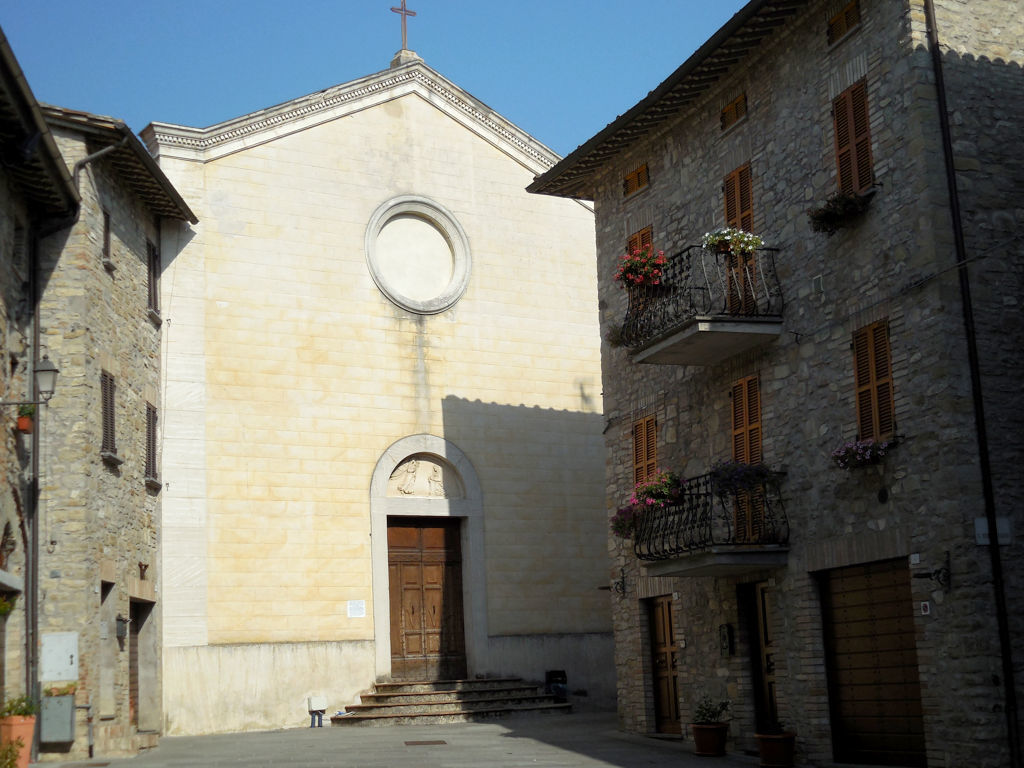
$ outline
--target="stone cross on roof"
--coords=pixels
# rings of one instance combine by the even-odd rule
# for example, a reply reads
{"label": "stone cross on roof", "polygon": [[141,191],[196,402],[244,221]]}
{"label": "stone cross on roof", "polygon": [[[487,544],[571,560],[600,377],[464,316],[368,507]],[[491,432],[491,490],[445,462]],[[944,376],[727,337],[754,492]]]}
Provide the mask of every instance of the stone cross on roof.
{"label": "stone cross on roof", "polygon": [[408,50],[407,41],[407,17],[412,16],[416,16],[416,12],[406,9],[406,0],[401,0],[401,7],[392,7],[390,10],[401,15],[402,33],[402,50]]}

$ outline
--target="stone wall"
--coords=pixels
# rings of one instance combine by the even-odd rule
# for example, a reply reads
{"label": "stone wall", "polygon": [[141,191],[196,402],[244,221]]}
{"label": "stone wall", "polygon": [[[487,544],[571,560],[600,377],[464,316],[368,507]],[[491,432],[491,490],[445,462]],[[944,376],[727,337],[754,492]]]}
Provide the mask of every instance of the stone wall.
{"label": "stone wall", "polygon": [[[30,289],[29,218],[19,193],[5,172],[0,174],[0,362],[0,401],[21,401],[29,399],[29,355],[32,331]],[[27,481],[32,437],[16,430],[17,407],[9,406],[0,409],[0,535],[10,525],[14,547],[3,566],[5,582],[24,584],[26,533],[25,504],[29,489]],[[25,612],[17,609],[0,618],[0,687],[6,696],[15,696],[25,692]],[[19,609],[24,607],[24,595],[11,592],[5,594]]]}
{"label": "stone wall", "polygon": [[[753,177],[754,230],[773,248],[786,305],[782,335],[771,345],[706,368],[636,365],[625,348],[603,347],[609,514],[628,499],[632,478],[630,426],[639,415],[657,414],[659,465],[690,477],[707,471],[715,460],[731,458],[729,385],[744,375],[760,376],[764,461],[785,473],[783,491],[791,532],[787,567],[733,578],[697,577],[672,581],[679,612],[681,722],[685,723],[702,692],[733,699],[732,737],[737,748],[751,747],[754,722],[746,632],[736,606],[739,583],[767,581],[774,595],[779,716],[798,732],[801,759],[814,763],[833,759],[816,573],[856,563],[910,557],[912,576],[924,576],[950,561],[951,585],[944,589],[928,578],[910,579],[929,765],[988,764],[1005,745],[1000,662],[988,550],[975,542],[974,522],[983,512],[967,354],[942,158],[930,57],[920,44],[922,4],[861,0],[861,26],[830,48],[824,36],[825,21],[843,4],[813,2],[687,111],[607,166],[596,198],[602,331],[607,336],[625,317],[626,295],[611,279],[628,235],[650,224],[655,246],[672,255],[724,223],[721,187],[723,176],[749,160]],[[1020,129],[1019,97],[1008,107],[995,89],[1020,89],[1019,65],[1009,60],[996,75],[967,66],[962,56],[947,86],[984,103],[971,118],[954,118],[975,252],[994,248],[1020,225],[1019,178],[999,170],[1012,164],[1010,132]],[[889,322],[899,445],[882,467],[843,473],[830,462],[830,451],[856,434],[851,338],[854,330],[885,317]],[[831,237],[811,232],[806,214],[836,189],[831,103],[838,92],[866,77],[877,192],[861,221]],[[984,334],[986,384],[991,383],[992,422],[1012,413],[997,439],[1001,450],[1020,452],[1009,383],[1020,369],[1020,352],[999,342],[1010,328],[1019,328],[1019,256],[997,255],[971,267],[981,284],[975,303]],[[627,545],[612,539],[613,573],[625,568],[629,595],[614,604],[621,721],[631,730],[652,730],[645,609],[636,599],[646,591],[644,572]],[[945,28],[955,27],[967,46],[998,50],[995,40],[1019,40],[1004,2],[988,5],[1004,26],[978,19],[972,38],[964,4],[940,3]],[[724,133],[717,122],[720,109],[745,90],[750,113]],[[624,199],[620,180],[642,161],[650,165],[651,187]],[[1019,497],[1019,480],[997,475],[1004,516]],[[721,624],[737,625],[737,651],[721,657],[716,633]],[[989,125],[1005,133],[1002,141],[982,138]],[[1002,547],[1004,566],[1014,560],[1015,544]],[[1019,594],[1019,573],[1010,573],[1011,594]],[[979,92],[970,77],[990,82]]]}
{"label": "stone wall", "polygon": [[[87,164],[80,175],[81,209],[75,225],[44,240],[40,255],[49,277],[43,288],[41,309],[42,343],[61,372],[57,391],[50,403],[42,441],[40,523],[40,634],[45,645],[48,633],[78,632],[78,680],[41,679],[43,687],[77,682],[76,704],[93,706],[96,754],[132,754],[151,739],[138,733],[160,729],[158,566],[159,489],[145,483],[147,403],[159,408],[160,322],[148,314],[147,241],[158,242],[157,222],[105,158]],[[111,373],[115,380],[116,460],[102,458],[101,372]],[[116,616],[135,620],[131,632],[138,632],[139,701],[137,714],[129,706],[129,662],[132,641],[116,639]],[[93,150],[77,130],[55,127],[53,132],[68,168]],[[81,757],[87,754],[85,717],[78,714],[76,740],[69,752],[50,753],[51,758]],[[111,269],[103,265],[103,209],[111,215]]]}

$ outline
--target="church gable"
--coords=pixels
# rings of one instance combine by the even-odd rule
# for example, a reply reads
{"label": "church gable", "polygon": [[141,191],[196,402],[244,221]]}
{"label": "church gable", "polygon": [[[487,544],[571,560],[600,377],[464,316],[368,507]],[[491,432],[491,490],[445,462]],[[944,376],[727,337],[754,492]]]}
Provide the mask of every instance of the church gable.
{"label": "church gable", "polygon": [[207,162],[381,105],[409,94],[415,94],[534,173],[539,173],[551,167],[559,159],[555,153],[420,61],[409,63],[206,128],[198,128],[155,122],[145,128],[141,134],[154,156]]}

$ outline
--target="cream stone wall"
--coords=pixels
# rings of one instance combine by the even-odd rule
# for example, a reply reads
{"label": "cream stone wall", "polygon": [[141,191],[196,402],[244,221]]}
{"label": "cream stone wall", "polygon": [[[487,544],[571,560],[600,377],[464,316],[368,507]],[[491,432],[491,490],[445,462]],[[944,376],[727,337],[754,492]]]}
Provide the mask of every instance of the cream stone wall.
{"label": "cream stone wall", "polygon": [[[480,578],[465,578],[470,674],[504,673],[542,679],[544,669],[572,667],[573,657],[606,655],[608,664],[570,670],[570,685],[612,696],[610,625],[607,585],[600,378],[593,215],[579,203],[527,195],[524,189],[543,166],[519,145],[479,121],[416,88],[294,132],[282,127],[198,158],[158,137],[149,144],[202,223],[192,229],[164,232],[181,251],[164,269],[162,287],[166,311],[163,533],[166,731],[180,733],[303,724],[305,695],[322,692],[339,709],[389,671],[386,621],[373,606],[387,605],[386,562],[375,562],[371,546],[371,478],[387,448],[415,434],[446,441],[464,454],[480,485],[476,509],[463,500],[402,498],[402,514],[474,516],[476,534],[464,536],[464,559],[478,563]],[[374,282],[363,250],[367,226],[381,204],[408,195],[449,212],[468,239],[470,270],[465,292],[451,310],[416,315],[388,300]],[[518,648],[511,670],[490,653],[491,637],[501,635],[500,647]]]}

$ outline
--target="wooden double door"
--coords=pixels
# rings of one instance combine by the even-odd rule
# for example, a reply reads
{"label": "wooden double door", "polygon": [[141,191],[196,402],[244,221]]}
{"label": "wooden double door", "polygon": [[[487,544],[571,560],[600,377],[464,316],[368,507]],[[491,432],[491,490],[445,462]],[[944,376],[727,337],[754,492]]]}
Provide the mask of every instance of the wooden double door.
{"label": "wooden double door", "polygon": [[459,519],[417,518],[391,518],[388,522],[388,541],[392,678],[396,680],[443,680],[460,679],[466,676],[465,640],[463,610],[462,566]]}

